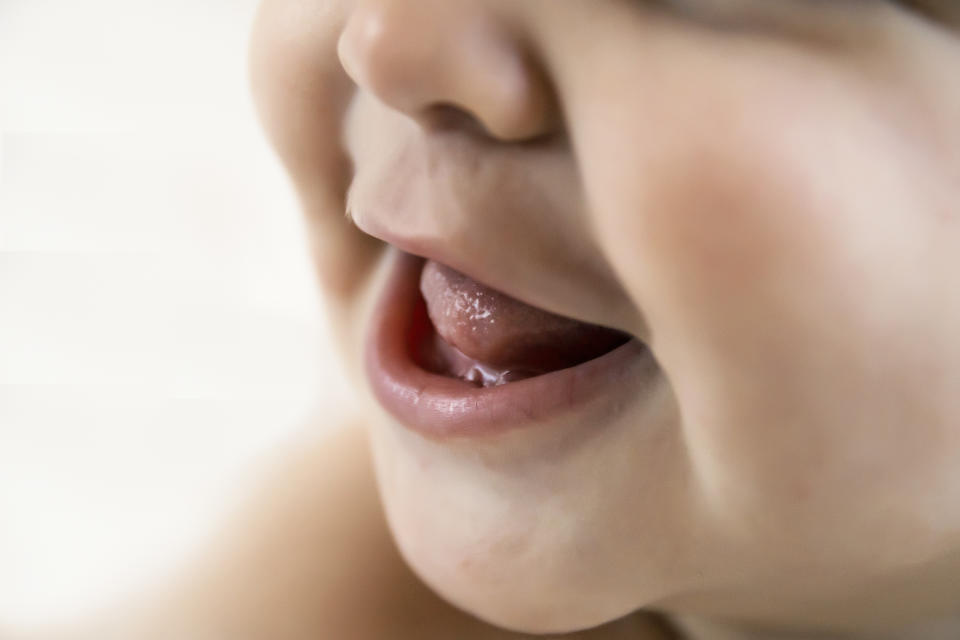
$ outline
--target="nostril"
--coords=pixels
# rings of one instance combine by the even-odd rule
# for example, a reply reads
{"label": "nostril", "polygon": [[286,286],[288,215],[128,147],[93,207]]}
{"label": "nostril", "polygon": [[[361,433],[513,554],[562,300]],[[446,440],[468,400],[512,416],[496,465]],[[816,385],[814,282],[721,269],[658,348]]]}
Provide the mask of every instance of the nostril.
{"label": "nostril", "polygon": [[451,103],[438,103],[425,108],[421,114],[421,125],[433,131],[455,131],[487,136],[491,134],[480,120],[466,109]]}

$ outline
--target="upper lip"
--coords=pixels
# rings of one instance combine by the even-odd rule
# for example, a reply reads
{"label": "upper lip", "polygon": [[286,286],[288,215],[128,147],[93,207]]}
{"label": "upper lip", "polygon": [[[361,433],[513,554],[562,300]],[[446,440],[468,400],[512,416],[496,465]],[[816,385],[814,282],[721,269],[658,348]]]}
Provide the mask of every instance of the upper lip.
{"label": "upper lip", "polygon": [[[504,204],[491,197],[492,202],[479,202],[475,199],[450,194],[461,181],[467,181],[471,173],[470,165],[476,164],[483,150],[478,148],[481,143],[459,139],[438,141],[433,134],[426,139],[410,142],[388,159],[388,171],[379,166],[379,175],[369,176],[360,172],[356,174],[348,192],[348,214],[360,230],[404,252],[444,264],[478,281],[521,299],[520,291],[510,291],[509,283],[499,282],[492,270],[483,266],[483,260],[465,255],[464,247],[449,236],[468,233],[461,228],[451,233],[449,225],[469,226],[468,222],[445,219],[448,212],[443,209],[443,198],[454,200],[458,215],[470,219],[483,219],[486,208],[503,208]],[[457,183],[439,188],[431,182],[435,176],[419,174],[434,164],[443,164],[444,179]],[[496,183],[486,188],[478,190],[484,199],[497,192]],[[491,183],[495,183],[501,172],[493,172]],[[405,216],[411,217],[409,212],[415,212],[410,219],[397,222]]]}
{"label": "upper lip", "polygon": [[[484,285],[495,289],[525,303],[540,308],[535,302],[524,296],[522,292],[514,290],[507,282],[502,284],[485,272],[485,270],[466,260],[448,243],[437,242],[431,239],[425,239],[393,233],[376,225],[370,217],[355,221],[362,231],[405,253],[425,259],[434,261],[450,267],[470,278]],[[613,324],[599,323],[593,319],[580,319],[595,324],[602,324],[629,334],[644,342],[648,342],[645,325],[641,325],[639,330],[633,326],[617,326]]]}
{"label": "upper lip", "polygon": [[[532,306],[590,323],[604,325],[642,337],[647,334],[644,319],[625,292],[599,247],[592,243],[584,216],[571,209],[583,206],[577,188],[569,184],[576,171],[562,149],[553,146],[514,148],[455,133],[411,133],[409,127],[386,131],[376,128],[393,125],[375,118],[373,129],[355,123],[346,142],[355,168],[347,199],[348,209],[358,229],[405,252],[444,264],[485,285]],[[527,260],[526,237],[536,235],[538,254],[551,256],[546,265]],[[396,135],[397,146],[377,148],[378,135]]]}
{"label": "upper lip", "polygon": [[364,232],[384,242],[405,253],[446,265],[479,282],[486,284],[490,281],[484,279],[484,274],[470,265],[464,265],[462,259],[458,257],[449,245],[395,234],[378,228],[370,224],[368,218],[363,222],[357,221],[357,226]]}
{"label": "upper lip", "polygon": [[405,253],[446,265],[483,284],[494,288],[523,301],[522,293],[510,290],[510,286],[500,282],[486,269],[478,265],[478,261],[471,261],[463,256],[452,243],[443,242],[438,239],[404,235],[386,228],[378,224],[375,216],[356,216],[353,221],[363,232],[386,243]]}

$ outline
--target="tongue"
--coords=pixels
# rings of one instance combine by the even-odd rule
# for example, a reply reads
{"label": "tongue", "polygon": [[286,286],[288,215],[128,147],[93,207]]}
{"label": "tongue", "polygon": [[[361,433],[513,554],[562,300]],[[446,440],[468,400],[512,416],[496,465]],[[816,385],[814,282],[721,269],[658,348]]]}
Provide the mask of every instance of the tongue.
{"label": "tongue", "polygon": [[572,366],[602,355],[628,340],[628,336],[620,332],[556,315],[525,304],[487,287],[450,268],[429,260],[424,267],[421,278],[421,290],[429,316],[438,335],[435,354],[449,373],[489,386]]}

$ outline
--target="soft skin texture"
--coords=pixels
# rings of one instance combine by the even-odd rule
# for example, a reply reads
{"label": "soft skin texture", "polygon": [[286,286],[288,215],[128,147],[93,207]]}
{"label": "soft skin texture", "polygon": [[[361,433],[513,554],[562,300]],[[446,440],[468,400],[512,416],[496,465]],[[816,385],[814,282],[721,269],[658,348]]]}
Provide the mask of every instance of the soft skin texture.
{"label": "soft skin texture", "polygon": [[[162,583],[81,622],[21,634],[2,629],[2,640],[534,640],[531,636],[492,627],[450,606],[426,588],[403,562],[390,539],[375,486],[365,432],[352,426],[326,436],[331,426],[320,419],[248,470],[249,491],[206,545]],[[553,640],[672,640],[671,632],[661,621],[635,616],[584,632],[549,637]]]}
{"label": "soft skin texture", "polygon": [[650,606],[683,618],[734,621],[743,627],[872,632],[960,612],[960,92],[960,53],[955,2],[928,0],[911,7],[878,0],[680,0],[660,3],[623,0],[264,0],[255,30],[250,64],[261,116],[308,214],[319,274],[341,328],[345,358],[360,380],[361,338],[383,278],[387,247],[369,236],[421,250],[493,288],[549,311],[630,332],[649,344],[662,371],[656,390],[644,402],[620,408],[576,447],[542,447],[543,435],[509,434],[481,444],[433,442],[412,434],[372,407],[369,418],[379,484],[392,533],[410,567],[442,597],[494,624],[525,631],[558,632],[590,627]]}

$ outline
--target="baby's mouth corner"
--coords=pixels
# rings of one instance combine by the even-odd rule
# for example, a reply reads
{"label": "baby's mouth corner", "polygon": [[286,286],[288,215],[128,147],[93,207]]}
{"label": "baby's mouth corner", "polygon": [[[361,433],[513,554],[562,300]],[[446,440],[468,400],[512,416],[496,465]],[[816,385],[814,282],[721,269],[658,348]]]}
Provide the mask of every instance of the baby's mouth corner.
{"label": "baby's mouth corner", "polygon": [[579,321],[530,306],[474,280],[455,270],[432,260],[426,260],[420,276],[421,305],[418,303],[411,345],[412,355],[419,365],[429,372],[466,381],[478,387],[493,387],[575,366],[604,355],[631,340],[631,336],[621,331]]}

